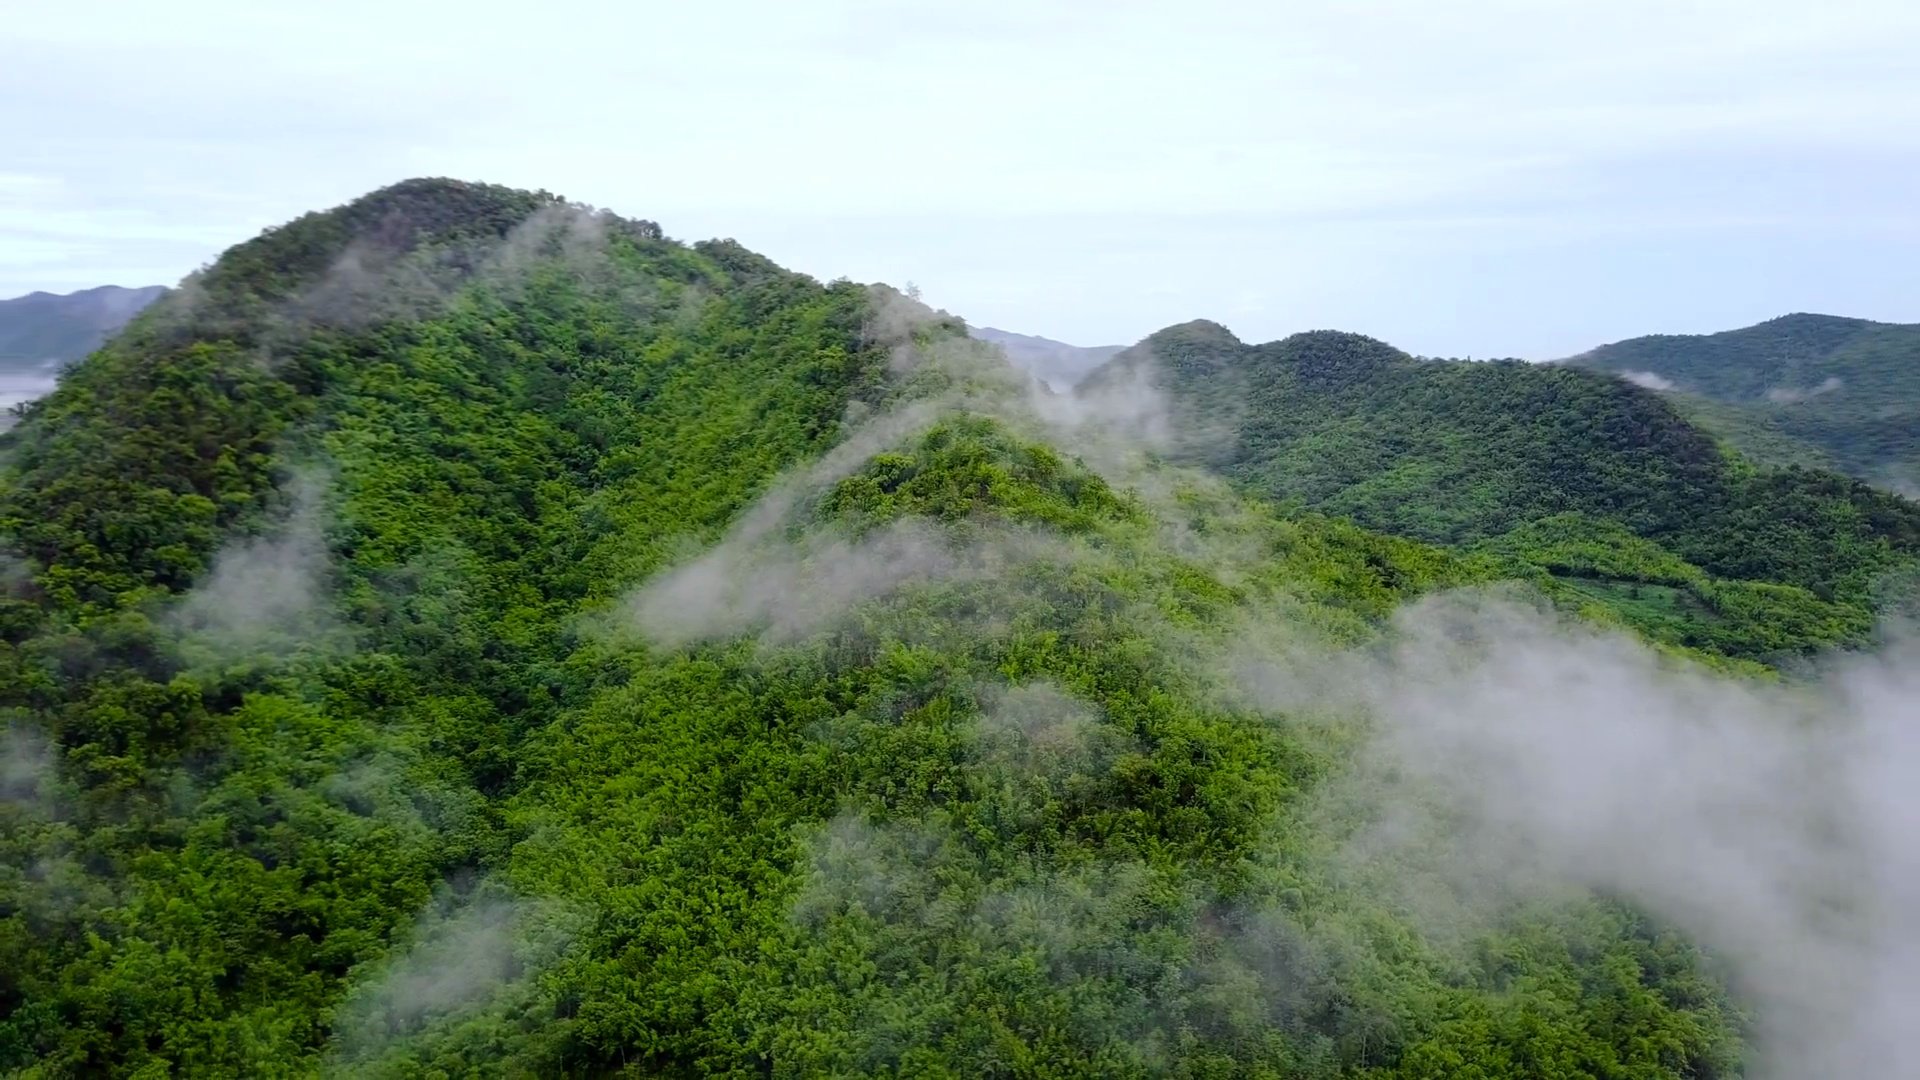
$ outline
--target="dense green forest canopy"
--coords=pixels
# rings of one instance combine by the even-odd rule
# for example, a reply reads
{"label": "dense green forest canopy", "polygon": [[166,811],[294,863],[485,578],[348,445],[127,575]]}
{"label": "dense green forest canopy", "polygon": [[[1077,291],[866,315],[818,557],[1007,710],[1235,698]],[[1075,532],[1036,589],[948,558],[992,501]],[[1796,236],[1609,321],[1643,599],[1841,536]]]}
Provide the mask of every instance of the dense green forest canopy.
{"label": "dense green forest canopy", "polygon": [[[1263,345],[1246,345],[1218,324],[1197,322],[1162,330],[1089,377],[1082,387],[1095,394],[1144,374],[1170,396],[1180,437],[1175,456],[1205,463],[1273,501],[1350,517],[1368,527],[1439,544],[1498,552],[1544,570],[1664,640],[1756,658],[1861,639],[1872,629],[1881,581],[1920,553],[1920,506],[1818,468],[1761,468],[1735,456],[1658,394],[1601,373],[1568,366],[1417,359],[1372,338],[1337,332],[1310,332]],[[1569,554],[1597,546],[1611,553],[1603,560]]]}
{"label": "dense green forest canopy", "polygon": [[1173,329],[1148,343],[1170,375],[1181,444],[1267,499],[1107,441],[945,317],[884,288],[812,281],[725,240],[683,245],[657,227],[537,192],[419,179],[290,223],[234,248],[86,360],[5,439],[6,599],[1,603],[0,1070],[22,1075],[1114,1075],[1346,1077],[1727,1077],[1740,1073],[1750,1026],[1717,965],[1669,927],[1611,896],[1558,892],[1442,931],[1342,868],[1343,832],[1371,811],[1325,798],[1360,737],[1351,718],[1259,707],[1223,658],[1263,635],[1318,648],[1367,648],[1404,601],[1521,575],[1565,605],[1726,656],[1759,656],[1850,636],[1867,581],[1915,544],[1912,509],[1833,476],[1745,470],[1653,397],[1589,372],[1418,363],[1366,338],[1319,334],[1250,349],[1210,324]]}
{"label": "dense green forest canopy", "polygon": [[1793,314],[1741,329],[1706,335],[1652,335],[1605,345],[1568,360],[1569,365],[1612,372],[1673,394],[1676,406],[1753,458],[1768,463],[1823,465],[1912,495],[1920,492],[1920,327],[1812,314]]}

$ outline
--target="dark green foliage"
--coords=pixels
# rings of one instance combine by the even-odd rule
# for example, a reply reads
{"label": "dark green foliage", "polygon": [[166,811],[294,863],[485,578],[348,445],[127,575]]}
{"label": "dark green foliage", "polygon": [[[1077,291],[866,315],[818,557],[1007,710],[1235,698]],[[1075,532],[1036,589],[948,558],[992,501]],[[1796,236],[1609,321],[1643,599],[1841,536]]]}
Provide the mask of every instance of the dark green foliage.
{"label": "dark green foliage", "polygon": [[1739,330],[1707,335],[1655,335],[1606,345],[1569,360],[1569,364],[1617,373],[1650,373],[1670,382],[1678,406],[1757,461],[1784,464],[1824,464],[1868,481],[1888,484],[1909,493],[1920,491],[1920,325],[1900,325],[1808,314],[1793,314]]}
{"label": "dark green foliage", "polygon": [[227,251],[216,264],[182,285],[192,309],[183,313],[190,328],[201,333],[211,326],[245,335],[272,325],[279,314],[272,305],[289,300],[325,279],[349,253],[378,265],[423,249],[438,248],[449,263],[470,260],[476,249],[468,245],[500,240],[540,210],[563,205],[557,196],[443,179],[421,179],[393,185],[334,210],[308,214]]}
{"label": "dark green foliage", "polygon": [[[1728,458],[1708,435],[1651,392],[1595,372],[1561,366],[1417,360],[1368,337],[1328,332],[1301,334],[1266,345],[1246,346],[1214,324],[1187,324],[1155,335],[1092,377],[1093,385],[1123,376],[1130,365],[1150,365],[1173,399],[1183,454],[1216,467],[1249,489],[1279,502],[1351,517],[1366,526],[1443,544],[1475,545],[1566,514],[1617,528],[1600,546],[1636,536],[1715,579],[1794,587],[1796,593],[1727,589],[1743,598],[1717,609],[1722,621],[1756,613],[1765,626],[1680,629],[1690,617],[1679,607],[1661,636],[1755,657],[1856,639],[1871,626],[1874,579],[1920,553],[1920,507],[1834,474],[1803,469],[1757,470]],[[1806,594],[1817,604],[1840,605],[1826,617],[1810,619],[1804,610],[1763,613],[1770,596],[1797,610]]]}
{"label": "dark green foliage", "polygon": [[1549,590],[1594,601],[1649,637],[1685,647],[1744,657],[1776,657],[1815,647],[1833,647],[1862,639],[1873,629],[1873,598],[1851,603],[1824,599],[1799,586],[1714,577],[1616,523],[1570,513],[1540,519],[1477,546],[1478,550],[1550,573]]}
{"label": "dark green foliage", "polygon": [[124,346],[106,350],[72,371],[55,394],[32,406],[31,421],[14,434],[15,487],[7,493],[4,524],[23,553],[44,568],[37,581],[57,606],[80,616],[117,609],[138,600],[146,589],[181,590],[197,576],[222,533],[248,512],[259,510],[271,484],[276,442],[312,409],[312,400],[229,341],[195,341],[156,357]]}

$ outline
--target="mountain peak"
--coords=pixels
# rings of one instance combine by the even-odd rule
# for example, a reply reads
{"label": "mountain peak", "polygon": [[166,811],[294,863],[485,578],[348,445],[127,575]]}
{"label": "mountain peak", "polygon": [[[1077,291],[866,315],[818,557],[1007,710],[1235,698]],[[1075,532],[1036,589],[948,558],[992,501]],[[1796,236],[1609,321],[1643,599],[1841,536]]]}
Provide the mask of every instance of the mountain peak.
{"label": "mountain peak", "polygon": [[[1857,328],[1881,324],[1866,319],[1809,312],[1794,312],[1763,321],[1745,329],[1758,329],[1764,327],[1838,327]],[[1725,333],[1741,333],[1736,330]]]}
{"label": "mountain peak", "polygon": [[1285,367],[1297,378],[1313,382],[1346,382],[1371,380],[1399,365],[1413,362],[1410,355],[1382,341],[1359,333],[1331,330],[1318,330],[1298,333],[1255,348],[1250,359],[1254,362],[1270,363]]}
{"label": "mountain peak", "polygon": [[1164,328],[1149,336],[1145,343],[1157,344],[1168,343],[1184,343],[1229,346],[1238,346],[1243,344],[1235,334],[1222,324],[1206,319],[1196,319]]}
{"label": "mountain peak", "polygon": [[543,208],[565,205],[565,200],[546,191],[532,192],[495,185],[440,178],[418,178],[395,183],[328,210],[308,213],[232,248],[201,278],[200,285],[217,292],[245,277],[253,291],[271,296],[285,294],[322,275],[351,250],[370,257],[401,256],[431,242],[502,238]]}

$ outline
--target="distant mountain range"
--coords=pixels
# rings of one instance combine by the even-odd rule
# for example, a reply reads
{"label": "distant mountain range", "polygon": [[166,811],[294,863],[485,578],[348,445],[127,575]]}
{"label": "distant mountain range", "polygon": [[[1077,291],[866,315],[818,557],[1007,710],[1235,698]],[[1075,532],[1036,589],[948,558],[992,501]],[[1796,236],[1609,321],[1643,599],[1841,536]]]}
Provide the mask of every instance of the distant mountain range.
{"label": "distant mountain range", "polygon": [[129,289],[117,286],[103,286],[62,295],[38,291],[0,302],[0,409],[37,398],[52,388],[60,368],[100,347],[110,336],[168,290],[159,286]]}
{"label": "distant mountain range", "polygon": [[1042,337],[1011,332],[989,327],[970,327],[969,334],[974,338],[1000,347],[1011,362],[1046,382],[1055,390],[1065,390],[1120,352],[1124,346],[1076,346]]}
{"label": "distant mountain range", "polygon": [[0,300],[0,365],[9,368],[69,362],[98,348],[114,332],[167,291],[163,286],[130,288],[103,286],[61,295],[38,291],[14,299]]}
{"label": "distant mountain range", "polygon": [[1796,464],[1831,468],[1909,494],[1920,493],[1920,324],[1894,324],[1800,312],[1745,328],[1707,335],[1654,335],[1606,345],[1567,360],[1568,365],[1610,372],[1666,394],[1681,411],[1753,459],[1768,464]]}

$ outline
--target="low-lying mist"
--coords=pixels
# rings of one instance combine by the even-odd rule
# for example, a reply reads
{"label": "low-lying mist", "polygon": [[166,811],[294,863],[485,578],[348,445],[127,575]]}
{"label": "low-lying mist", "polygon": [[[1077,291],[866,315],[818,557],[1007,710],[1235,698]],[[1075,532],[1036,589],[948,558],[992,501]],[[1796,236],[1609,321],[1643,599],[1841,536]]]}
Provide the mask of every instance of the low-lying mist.
{"label": "low-lying mist", "polygon": [[[1313,797],[1324,827],[1344,837],[1326,872],[1385,899],[1441,944],[1492,926],[1527,904],[1585,893],[1627,901],[1703,945],[1754,1012],[1761,1076],[1920,1076],[1920,1050],[1905,1029],[1920,999],[1920,642],[1895,634],[1875,652],[1821,660],[1815,672],[1776,681],[1719,673],[1626,636],[1573,621],[1520,594],[1478,591],[1434,595],[1401,612],[1373,646],[1345,651],[1284,630],[1234,635],[1203,650],[1213,676],[1274,723],[1348,723],[1343,769]],[[655,642],[668,647],[738,633],[787,638],[821,628],[835,614],[891,591],[995,573],[1009,562],[984,550],[958,550],[912,520],[857,543],[797,528],[793,509],[875,453],[893,447],[954,409],[984,413],[1066,449],[1145,505],[1170,537],[1186,537],[1175,490],[1220,490],[1220,482],[1155,460],[1181,433],[1146,369],[1070,395],[997,371],[974,344],[926,347],[913,336],[925,315],[888,313],[898,372],[943,367],[947,389],[860,425],[831,458],[777,489],[716,549],[659,577],[636,594],[628,611]],[[1070,720],[1033,727],[1019,718],[1022,694],[1054,702],[1055,690],[1015,691],[980,730],[1013,743],[982,762],[1031,757],[1060,731],[1076,745],[1095,722],[1082,708],[1040,710]],[[816,910],[827,871],[853,858],[873,882],[881,843],[867,826],[841,822],[820,836],[820,865],[801,907]],[[1180,551],[1231,578],[1248,553],[1196,542]],[[1073,558],[1028,538],[1027,558]],[[1034,896],[1060,892],[1045,884],[1022,886]]]}
{"label": "low-lying mist", "polygon": [[1756,1005],[1763,1076],[1920,1075],[1920,1054],[1906,1028],[1920,1002],[1920,657],[1920,643],[1905,635],[1870,654],[1831,658],[1807,681],[1769,683],[1720,675],[1661,655],[1632,639],[1571,622],[1510,599],[1470,593],[1436,595],[1402,612],[1377,652],[1253,660],[1247,685],[1273,709],[1360,711],[1371,718],[1371,739],[1329,798],[1372,805],[1371,824],[1352,838],[1351,868],[1425,918],[1486,916],[1571,884],[1626,899],[1681,928],[1729,968],[1737,992]]}
{"label": "low-lying mist", "polygon": [[334,642],[342,631],[328,607],[329,554],[325,539],[327,479],[319,471],[308,470],[291,479],[287,508],[264,534],[233,541],[214,554],[206,577],[181,599],[168,618],[192,643],[219,656],[282,652]]}

